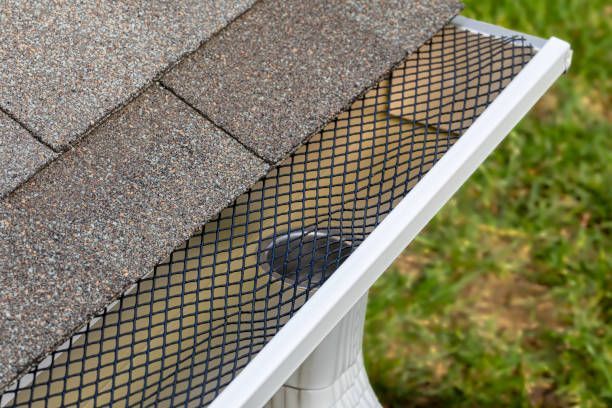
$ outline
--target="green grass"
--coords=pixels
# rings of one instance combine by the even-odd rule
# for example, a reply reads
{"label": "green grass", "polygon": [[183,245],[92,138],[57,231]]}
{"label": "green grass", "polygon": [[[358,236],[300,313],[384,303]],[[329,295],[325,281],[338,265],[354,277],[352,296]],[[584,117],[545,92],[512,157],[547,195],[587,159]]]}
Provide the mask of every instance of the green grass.
{"label": "green grass", "polygon": [[606,1],[468,0],[464,15],[545,37],[554,35],[570,42],[574,50],[573,65],[504,142],[374,286],[371,290],[364,349],[369,376],[383,405],[390,407],[429,406],[574,406],[597,407],[612,406],[612,238],[612,114],[610,68],[612,64],[612,5]]}

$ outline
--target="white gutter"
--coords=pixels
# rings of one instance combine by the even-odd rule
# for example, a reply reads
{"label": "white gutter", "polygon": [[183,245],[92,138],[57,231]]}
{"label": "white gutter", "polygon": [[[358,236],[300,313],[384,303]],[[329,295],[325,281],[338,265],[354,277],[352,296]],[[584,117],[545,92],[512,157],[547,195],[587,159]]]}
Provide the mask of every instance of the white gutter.
{"label": "white gutter", "polygon": [[495,25],[461,16],[457,16],[452,20],[452,24],[456,26],[478,34],[506,37],[519,37],[524,38],[526,42],[530,44],[538,52],[548,41],[548,40],[538,37],[526,34]]}
{"label": "white gutter", "polygon": [[[263,406],[370,287],[404,249],[556,80],[570,66],[571,50],[568,43],[553,37],[546,41],[537,39],[536,47],[541,46],[540,50],[507,87],[500,94],[446,154],[429,171],[423,178],[300,310],[288,322],[212,403],[212,408],[239,407],[259,407]],[[508,34],[508,30],[460,17],[454,21],[460,26],[486,34]],[[516,33],[531,41],[535,38]]]}

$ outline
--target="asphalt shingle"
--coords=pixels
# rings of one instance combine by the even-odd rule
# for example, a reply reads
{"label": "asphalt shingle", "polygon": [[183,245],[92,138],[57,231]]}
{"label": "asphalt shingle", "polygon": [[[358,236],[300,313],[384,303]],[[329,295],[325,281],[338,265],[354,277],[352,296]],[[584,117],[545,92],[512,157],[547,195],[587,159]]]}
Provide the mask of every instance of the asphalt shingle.
{"label": "asphalt shingle", "polygon": [[0,203],[0,389],[24,369],[51,350],[128,285],[148,272],[177,245],[264,174],[270,167],[167,91],[153,86],[80,142],[76,148],[67,152],[44,168]]}
{"label": "asphalt shingle", "polygon": [[162,0],[118,2],[108,0],[77,2],[24,1],[9,0],[0,3],[0,105],[24,123],[44,140],[55,148],[64,148],[95,123],[126,101],[155,76],[186,52],[191,51],[251,5],[254,0],[228,0],[167,2]]}
{"label": "asphalt shingle", "polygon": [[0,111],[0,198],[11,191],[33,174],[42,166],[55,156],[51,150],[36,140],[24,129],[16,122],[7,115]]}
{"label": "asphalt shingle", "polygon": [[[59,344],[128,285],[152,270],[171,250],[263,175],[270,167],[217,126],[221,127],[269,162],[279,162],[382,75],[441,28],[462,6],[455,0],[356,0],[339,2],[320,0],[263,0],[216,36],[210,37],[253,4],[254,0],[162,2],[29,2],[10,1],[0,4],[0,107],[11,115],[0,114],[0,197],[0,275],[0,389]],[[165,85],[211,120],[213,124],[167,90],[152,86],[136,96],[155,76],[208,38],[212,38],[163,78]],[[94,124],[102,123],[71,149],[66,148]],[[66,153],[44,167],[56,155],[36,138]],[[36,139],[11,118],[15,117],[35,133]]]}
{"label": "asphalt shingle", "polygon": [[278,162],[300,144],[306,137],[319,129],[361,92],[430,37],[462,8],[457,0],[357,0],[345,2],[287,0],[265,0],[255,4],[251,9],[165,75],[162,81],[211,119],[267,160]]}

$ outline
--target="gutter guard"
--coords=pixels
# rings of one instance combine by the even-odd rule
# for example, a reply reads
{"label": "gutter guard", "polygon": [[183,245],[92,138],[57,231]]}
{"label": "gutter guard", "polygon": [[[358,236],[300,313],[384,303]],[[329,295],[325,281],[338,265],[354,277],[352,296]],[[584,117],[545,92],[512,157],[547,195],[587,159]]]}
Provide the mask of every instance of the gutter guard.
{"label": "gutter guard", "polygon": [[[263,406],[356,304],[364,311],[367,289],[556,79],[569,66],[570,46],[559,39],[541,40],[457,16],[450,25],[327,126],[180,247],[150,275],[143,278],[35,368],[16,382],[0,397],[0,406],[112,405],[139,406],[143,405],[237,407]],[[353,311],[350,323],[359,328],[359,313]]]}
{"label": "gutter guard", "polygon": [[572,52],[569,43],[554,37],[546,40],[508,30],[497,26],[458,16],[451,22],[456,26],[484,36],[509,36],[527,39],[537,52],[533,58],[469,128],[445,155],[441,158],[325,283],[214,401],[211,408],[263,406],[353,307],[359,302],[376,280],[452,196],[494,149],[562,74],[568,70],[571,63]]}

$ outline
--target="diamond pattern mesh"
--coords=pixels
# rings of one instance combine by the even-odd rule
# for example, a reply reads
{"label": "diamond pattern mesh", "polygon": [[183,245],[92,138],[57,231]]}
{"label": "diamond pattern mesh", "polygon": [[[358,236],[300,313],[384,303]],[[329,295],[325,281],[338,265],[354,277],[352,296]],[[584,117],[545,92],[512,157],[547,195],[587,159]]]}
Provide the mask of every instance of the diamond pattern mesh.
{"label": "diamond pattern mesh", "polygon": [[451,146],[530,58],[534,50],[518,38],[492,38],[447,26],[294,153],[172,253],[169,258],[122,295],[37,366],[13,384],[2,397],[2,406],[55,406],[76,404],[86,406],[205,406],[224,388],[338,267]]}

